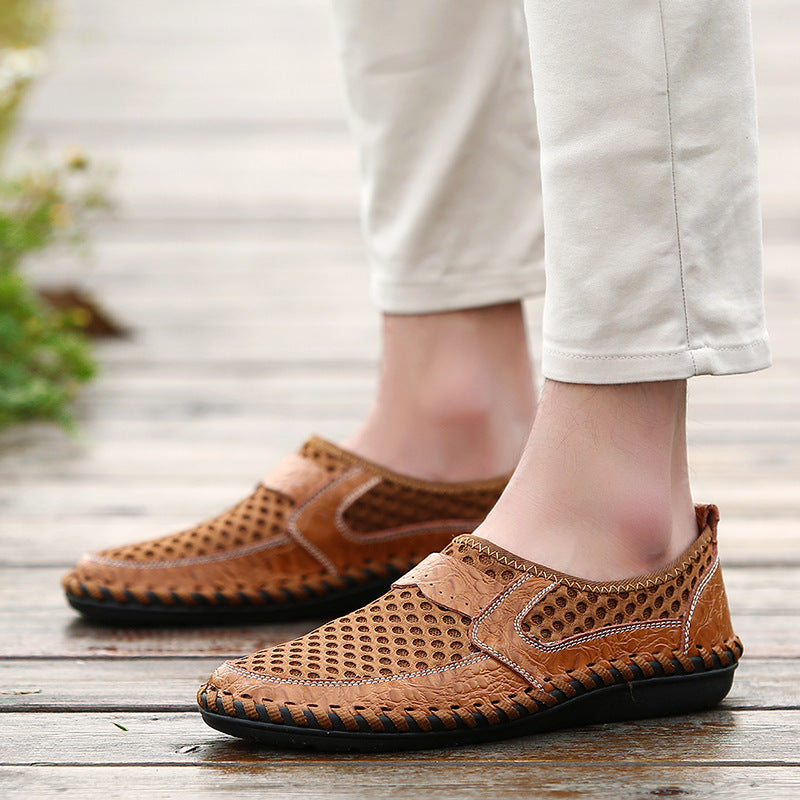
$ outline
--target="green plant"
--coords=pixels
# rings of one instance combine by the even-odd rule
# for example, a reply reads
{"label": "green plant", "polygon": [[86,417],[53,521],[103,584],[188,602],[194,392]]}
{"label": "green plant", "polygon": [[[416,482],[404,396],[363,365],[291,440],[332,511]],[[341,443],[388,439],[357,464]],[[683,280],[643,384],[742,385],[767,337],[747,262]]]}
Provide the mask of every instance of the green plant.
{"label": "green plant", "polygon": [[30,290],[20,276],[11,272],[1,272],[0,277],[0,429],[15,423],[37,419],[53,419],[69,427],[72,421],[67,409],[78,385],[94,376],[95,366],[84,336],[76,332],[78,320],[70,319],[70,313],[50,313]]}
{"label": "green plant", "polygon": [[88,339],[81,331],[86,315],[79,311],[55,311],[48,307],[28,285],[18,267],[25,256],[61,241],[81,242],[86,216],[103,202],[95,187],[82,185],[91,179],[78,173],[84,172],[84,161],[73,158],[65,167],[27,176],[14,181],[0,181],[0,429],[14,423],[37,419],[51,419],[69,425],[68,405],[79,385],[93,377],[95,370]]}
{"label": "green plant", "polygon": [[[68,158],[64,166],[39,169],[13,179],[0,177],[0,428],[34,419],[49,419],[70,425],[69,405],[79,385],[94,376],[95,368],[88,338],[80,331],[86,320],[82,311],[56,311],[45,304],[28,284],[20,269],[28,255],[61,242],[82,243],[89,213],[104,204],[85,158],[78,154]],[[50,28],[51,3],[47,0],[2,0],[0,7],[0,147],[6,142],[23,93],[40,69],[43,59],[38,47]]]}

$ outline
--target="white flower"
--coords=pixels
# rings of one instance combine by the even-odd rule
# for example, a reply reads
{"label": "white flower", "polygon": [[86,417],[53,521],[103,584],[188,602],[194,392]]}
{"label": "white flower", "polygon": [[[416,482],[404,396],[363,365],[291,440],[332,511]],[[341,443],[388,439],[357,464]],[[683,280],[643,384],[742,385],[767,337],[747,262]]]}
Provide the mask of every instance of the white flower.
{"label": "white flower", "polygon": [[37,48],[8,48],[0,50],[0,105],[11,101],[16,91],[24,84],[36,77],[43,71],[46,59],[42,51]]}

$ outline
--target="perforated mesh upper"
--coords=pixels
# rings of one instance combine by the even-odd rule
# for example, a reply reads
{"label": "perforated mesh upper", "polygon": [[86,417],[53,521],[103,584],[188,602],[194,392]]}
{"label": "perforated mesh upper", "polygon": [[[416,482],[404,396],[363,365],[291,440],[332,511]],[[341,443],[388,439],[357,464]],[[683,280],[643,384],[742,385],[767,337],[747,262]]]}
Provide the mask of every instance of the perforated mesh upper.
{"label": "perforated mesh upper", "polygon": [[[285,680],[351,681],[427,670],[463,659],[479,651],[469,640],[470,617],[441,607],[428,599],[418,587],[396,587],[373,604],[334,621],[297,640],[234,661],[238,668]],[[640,589],[620,586],[619,590],[597,591],[576,587],[566,578],[531,611],[522,623],[523,630],[545,641],[553,641],[608,625],[666,618],[674,619],[681,613],[698,583],[707,572],[715,555],[711,547],[697,552],[689,566],[674,577],[665,576]],[[539,568],[492,550],[470,536],[459,536],[445,548],[444,553],[473,566],[495,580],[507,585],[526,571]]]}
{"label": "perforated mesh upper", "polygon": [[240,668],[280,678],[298,678],[316,680],[355,680],[425,670],[461,660],[477,651],[468,638],[469,617],[443,609],[429,601],[416,587],[393,589],[373,604],[334,621],[297,640],[240,659],[234,663]]}
{"label": "perforated mesh upper", "polygon": [[312,461],[319,467],[323,469],[332,476],[342,472],[350,466],[346,453],[318,438],[313,437],[302,446],[299,452],[301,456]]}
{"label": "perforated mesh upper", "polygon": [[[318,680],[357,680],[425,670],[462,660],[480,651],[469,640],[470,617],[441,607],[427,599],[418,587],[393,587],[391,591],[372,604],[337,620],[297,640],[248,656],[235,662],[239,668],[276,677]],[[501,563],[491,555],[481,552],[459,537],[443,550],[446,554],[476,566],[496,580],[508,583],[519,575],[520,571]]]}
{"label": "perforated mesh upper", "polygon": [[611,625],[628,624],[650,620],[674,618],[679,615],[699,581],[711,565],[714,555],[710,548],[700,553],[686,572],[669,581],[634,590],[625,590],[613,593],[589,591],[563,584],[548,593],[542,603],[537,604],[521,623],[522,630],[543,641],[555,641]]}
{"label": "perforated mesh upper", "polygon": [[385,477],[382,482],[354,502],[344,513],[344,519],[352,531],[364,533],[387,528],[445,520],[482,520],[499,496],[501,490],[498,486],[488,489],[462,490],[456,493],[429,491],[424,488],[400,484]]}
{"label": "perforated mesh upper", "polygon": [[[263,485],[258,485],[252,494],[223,513],[190,529],[153,540],[137,543],[103,551],[97,555],[103,558],[132,562],[158,562],[207,556],[262,542],[283,534],[285,530],[286,519],[294,506],[293,499]],[[312,439],[304,445],[300,452],[302,456],[315,463],[333,476],[345,470],[349,465],[334,453],[323,449]]]}
{"label": "perforated mesh upper", "polygon": [[259,542],[283,533],[285,518],[294,501],[262,486],[258,486],[252,494],[224,513],[191,529],[154,540],[103,551],[99,555],[105,558],[127,561],[162,561],[204,556]]}
{"label": "perforated mesh upper", "polygon": [[494,555],[488,552],[482,551],[471,544],[471,540],[464,537],[457,537],[443,549],[443,553],[464,562],[469,565],[476,567],[489,577],[506,585],[520,575],[524,570],[504,563]]}

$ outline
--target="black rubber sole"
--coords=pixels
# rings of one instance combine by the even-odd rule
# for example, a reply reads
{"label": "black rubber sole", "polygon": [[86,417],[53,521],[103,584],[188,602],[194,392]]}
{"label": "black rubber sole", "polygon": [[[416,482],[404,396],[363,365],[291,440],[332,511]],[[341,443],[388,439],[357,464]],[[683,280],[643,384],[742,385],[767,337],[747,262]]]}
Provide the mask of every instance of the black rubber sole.
{"label": "black rubber sole", "polygon": [[398,572],[392,576],[376,578],[349,588],[320,596],[302,597],[288,596],[285,602],[267,602],[255,604],[243,600],[242,604],[234,604],[219,596],[213,604],[202,595],[197,595],[197,605],[190,606],[178,604],[167,605],[155,599],[153,603],[121,602],[114,599],[110,592],[101,600],[67,592],[66,597],[70,605],[89,621],[105,625],[147,627],[170,627],[259,624],[324,617],[328,619],[351,611],[373,600],[388,590],[392,581],[402,573]]}
{"label": "black rubber sole", "polygon": [[213,728],[229,735],[281,749],[308,750],[331,752],[382,752],[450,747],[475,744],[569,728],[697,712],[717,705],[729,692],[737,663],[689,674],[645,678],[595,689],[562,702],[557,705],[514,720],[491,725],[485,720],[474,728],[395,733],[314,729],[239,718],[201,708],[204,721]]}

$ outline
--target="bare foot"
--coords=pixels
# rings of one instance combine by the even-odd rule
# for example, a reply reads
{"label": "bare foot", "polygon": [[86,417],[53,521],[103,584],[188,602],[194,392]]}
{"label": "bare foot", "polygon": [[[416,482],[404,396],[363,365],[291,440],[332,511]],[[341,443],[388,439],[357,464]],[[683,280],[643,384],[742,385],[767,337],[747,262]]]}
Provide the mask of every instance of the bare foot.
{"label": "bare foot", "polygon": [[384,316],[383,365],[374,404],[361,428],[342,444],[350,450],[398,472],[429,480],[456,481],[476,480],[510,473],[516,466],[533,419],[535,404],[534,378],[520,302],[491,307],[428,315]]}
{"label": "bare foot", "polygon": [[528,442],[518,467],[501,499],[475,534],[521,556],[565,573],[595,580],[607,580],[637,576],[662,567],[681,554],[698,535],[688,476],[685,423],[686,381],[677,381],[616,385],[581,385],[547,381]]}

